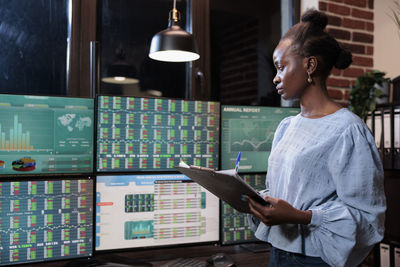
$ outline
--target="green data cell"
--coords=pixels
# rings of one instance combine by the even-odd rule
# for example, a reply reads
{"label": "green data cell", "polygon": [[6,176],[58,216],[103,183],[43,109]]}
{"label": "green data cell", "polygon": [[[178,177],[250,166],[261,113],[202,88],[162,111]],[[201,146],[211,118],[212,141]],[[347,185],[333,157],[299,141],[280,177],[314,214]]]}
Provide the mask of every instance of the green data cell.
{"label": "green data cell", "polygon": [[169,144],[168,147],[168,152],[166,153],[170,154],[174,154],[175,152],[175,145],[173,144]]}
{"label": "green data cell", "polygon": [[70,247],[68,245],[64,245],[64,250],[63,251],[64,255],[69,255],[70,253]]}
{"label": "green data cell", "polygon": [[53,231],[47,231],[46,234],[46,240],[44,241],[51,242],[53,241]]}
{"label": "green data cell", "polygon": [[176,122],[175,116],[174,115],[170,115],[168,118],[168,125],[171,126],[175,126]]}
{"label": "green data cell", "polygon": [[31,250],[29,252],[30,260],[35,260],[37,258],[36,254],[36,250],[29,249]]}
{"label": "green data cell", "polygon": [[111,108],[110,105],[110,99],[113,97],[107,96],[103,96],[101,100],[101,107],[104,108]]}
{"label": "green data cell", "polygon": [[175,138],[175,130],[172,129],[168,131],[169,134],[168,139],[170,140],[174,140]]}
{"label": "green data cell", "polygon": [[[36,226],[37,224],[37,217],[36,215],[32,215],[29,217],[30,221],[30,226]],[[31,209],[33,210],[31,211],[36,211],[36,208],[35,210]]]}
{"label": "green data cell", "polygon": [[70,229],[63,229],[63,240],[68,241],[69,241],[71,237],[70,236]]}
{"label": "green data cell", "polygon": [[189,103],[186,101],[184,101],[183,104],[183,112],[189,112]]}
{"label": "green data cell", "polygon": [[69,209],[71,206],[71,200],[69,198],[65,198],[65,201],[64,208]]}
{"label": "green data cell", "polygon": [[203,104],[202,102],[198,101],[196,101],[195,106],[195,112],[201,113],[202,112]]}
{"label": "green data cell", "polygon": [[187,116],[183,116],[183,126],[189,126],[189,117]]}
{"label": "green data cell", "polygon": [[131,97],[129,97],[125,100],[127,100],[127,108],[129,109],[133,109],[135,108],[135,104],[134,102],[135,98]]}
{"label": "green data cell", "polygon": [[202,124],[202,117],[198,116],[197,115],[196,120],[195,126],[201,126]]}
{"label": "green data cell", "polygon": [[48,181],[50,182],[46,182],[46,193],[49,194],[53,194],[54,192],[53,181]]}
{"label": "green data cell", "polygon": [[176,111],[176,104],[175,100],[169,100],[169,111],[174,112]]}
{"label": "green data cell", "polygon": [[37,240],[37,236],[36,232],[30,232],[30,243],[32,244],[36,244]]}
{"label": "green data cell", "polygon": [[53,248],[51,247],[47,247],[46,250],[47,254],[46,252],[46,258],[52,258],[53,256]]}

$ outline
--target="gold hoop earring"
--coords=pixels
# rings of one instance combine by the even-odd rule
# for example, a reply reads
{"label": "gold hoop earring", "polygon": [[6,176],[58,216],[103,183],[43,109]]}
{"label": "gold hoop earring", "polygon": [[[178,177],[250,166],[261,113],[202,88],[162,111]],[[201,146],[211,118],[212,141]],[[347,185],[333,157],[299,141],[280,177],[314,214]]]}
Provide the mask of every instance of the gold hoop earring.
{"label": "gold hoop earring", "polygon": [[307,72],[308,75],[307,82],[311,84],[313,81],[309,72]]}

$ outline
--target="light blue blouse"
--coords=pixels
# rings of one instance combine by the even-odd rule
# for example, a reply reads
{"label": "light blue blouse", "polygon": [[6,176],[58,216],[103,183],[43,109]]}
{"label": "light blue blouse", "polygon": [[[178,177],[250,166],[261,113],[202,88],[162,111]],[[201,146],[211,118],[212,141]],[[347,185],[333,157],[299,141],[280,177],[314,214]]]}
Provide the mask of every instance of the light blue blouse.
{"label": "light blue blouse", "polygon": [[257,238],[271,243],[275,247],[290,252],[303,254],[308,256],[321,257],[324,261],[333,266],[357,266],[368,254],[375,243],[382,240],[384,232],[384,215],[386,208],[383,181],[383,170],[380,158],[373,138],[368,128],[360,119],[346,108],[342,108],[334,113],[317,119],[310,119],[299,115],[286,118],[279,125],[275,133],[271,152],[268,162],[268,170],[266,180],[266,190],[261,193],[285,200],[299,210],[312,210],[312,219],[309,225],[286,224],[269,227],[260,222],[255,217],[249,216],[249,222]]}

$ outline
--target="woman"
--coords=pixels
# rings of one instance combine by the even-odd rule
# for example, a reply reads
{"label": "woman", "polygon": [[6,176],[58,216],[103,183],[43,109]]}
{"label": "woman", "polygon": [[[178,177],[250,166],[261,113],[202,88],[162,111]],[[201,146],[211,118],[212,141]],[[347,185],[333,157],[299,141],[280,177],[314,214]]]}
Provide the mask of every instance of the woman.
{"label": "woman", "polygon": [[337,41],[324,31],[327,21],[327,15],[311,9],[302,16],[302,21],[291,28],[281,40],[274,52],[273,59],[277,72],[273,81],[280,95],[285,99],[300,99],[301,111],[299,115],[284,119],[276,130],[268,163],[266,190],[262,192],[270,207],[262,206],[248,197],[248,203],[253,214],[248,218],[257,238],[271,243],[272,247],[269,266],[357,266],[368,254],[374,245],[382,239],[384,230],[384,215],[386,208],[383,186],[383,169],[376,146],[368,128],[358,117],[329,98],[326,86],[326,81],[333,66],[339,69],[347,68],[351,64],[352,54],[340,47]]}

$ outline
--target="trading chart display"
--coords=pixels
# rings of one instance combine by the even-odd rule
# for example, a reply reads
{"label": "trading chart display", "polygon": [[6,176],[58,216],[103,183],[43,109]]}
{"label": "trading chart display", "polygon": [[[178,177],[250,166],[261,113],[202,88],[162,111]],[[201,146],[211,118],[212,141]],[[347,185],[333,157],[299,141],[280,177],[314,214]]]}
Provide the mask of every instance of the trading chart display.
{"label": "trading chart display", "polygon": [[93,171],[93,109],[94,103],[93,99],[11,95],[0,95],[0,175],[21,174],[70,173],[88,173]]}
{"label": "trading chart display", "polygon": [[51,180],[41,181],[0,182],[0,265],[4,265],[62,259],[90,256],[92,252],[92,224],[93,184],[92,180]]}
{"label": "trading chart display", "polygon": [[96,250],[102,250],[158,246],[216,241],[219,239],[219,199],[208,191],[181,174],[149,175],[98,176],[96,190]]}
{"label": "trading chart display", "polygon": [[98,103],[98,112],[97,171],[105,171],[170,170],[182,160],[188,164],[212,168],[218,168],[219,133],[219,119],[220,105],[216,102],[193,101],[126,97],[118,97],[100,96]]}
{"label": "trading chart display", "polygon": [[286,117],[296,115],[301,111],[296,108],[283,108],[263,107],[241,106],[230,106],[226,105],[222,106],[221,119],[221,168],[224,169],[234,168],[236,163],[238,152],[241,152],[241,158],[239,168],[239,172],[266,172],[268,166],[267,162],[270,152],[275,131],[280,122]]}
{"label": "trading chart display", "polygon": [[[254,232],[250,230],[247,218],[247,214],[238,212],[234,209],[228,204],[222,201],[221,212],[221,242],[224,244],[229,244],[250,242],[259,240],[254,236]],[[266,174],[242,174],[240,175],[245,182],[254,188],[255,190],[260,191],[265,189],[265,179]]]}

